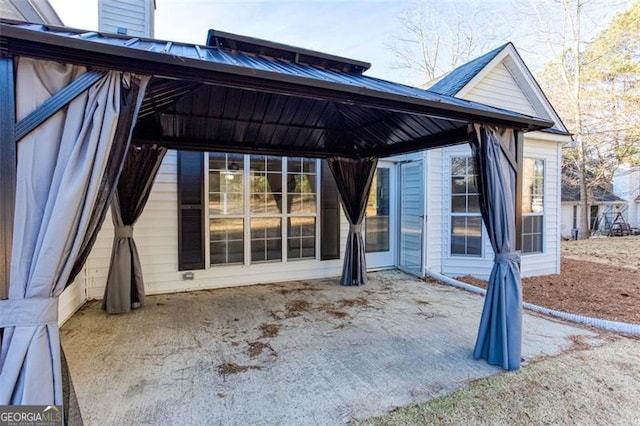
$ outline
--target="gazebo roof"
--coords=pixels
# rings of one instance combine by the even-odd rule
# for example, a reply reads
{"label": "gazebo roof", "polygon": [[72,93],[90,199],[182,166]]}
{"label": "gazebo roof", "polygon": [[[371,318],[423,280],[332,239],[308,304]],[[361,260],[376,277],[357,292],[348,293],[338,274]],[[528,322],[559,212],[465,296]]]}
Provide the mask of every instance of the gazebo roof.
{"label": "gazebo roof", "polygon": [[140,112],[139,125],[133,137],[142,141],[149,140],[172,148],[214,151],[251,152],[279,155],[366,157],[380,157],[459,143],[467,141],[467,124],[474,122],[509,127],[525,131],[551,127],[550,121],[367,76],[362,73],[369,67],[367,63],[261,40],[210,30],[207,46],[86,31],[69,28],[0,20],[0,49],[2,53],[84,65],[93,69],[111,69],[153,75]]}

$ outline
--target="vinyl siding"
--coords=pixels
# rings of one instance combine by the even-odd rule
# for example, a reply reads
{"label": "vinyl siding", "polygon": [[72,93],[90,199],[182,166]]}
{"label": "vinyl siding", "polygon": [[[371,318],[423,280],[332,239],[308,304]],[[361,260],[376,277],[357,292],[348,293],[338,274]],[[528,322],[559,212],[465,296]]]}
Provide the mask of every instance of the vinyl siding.
{"label": "vinyl siding", "polygon": [[465,99],[478,102],[497,107],[504,108],[532,116],[539,116],[525,94],[520,88],[512,75],[502,62],[493,69],[474,87],[464,96]]}
{"label": "vinyl siding", "polygon": [[[568,239],[572,238],[573,222],[573,210],[575,203],[571,202],[562,202],[561,205],[561,238]],[[579,210],[577,213],[576,223],[578,224],[579,218]]]}
{"label": "vinyl siding", "polygon": [[[455,256],[450,254],[450,229],[451,223],[450,200],[450,163],[452,157],[472,155],[469,146],[467,144],[429,151],[427,170],[428,177],[431,181],[428,203],[427,266],[433,270],[453,277],[469,275],[487,279],[492,269],[494,253],[483,226],[482,256],[478,257],[470,256]],[[524,157],[545,159],[545,205],[543,245],[543,252],[539,254],[523,254],[522,259],[522,277],[559,273],[559,264],[557,260],[560,254],[560,214],[558,172],[558,157],[560,145],[554,142],[541,141],[525,136]]]}
{"label": "vinyl siding", "polygon": [[60,326],[75,313],[84,303],[87,299],[86,294],[86,282],[87,270],[85,266],[81,271],[69,287],[67,287],[59,297],[58,310],[58,322]]}
{"label": "vinyl siding", "polygon": [[98,14],[99,30],[106,32],[117,33],[119,28],[127,28],[127,35],[142,37],[153,37],[153,20],[154,4],[153,0],[100,0]]}

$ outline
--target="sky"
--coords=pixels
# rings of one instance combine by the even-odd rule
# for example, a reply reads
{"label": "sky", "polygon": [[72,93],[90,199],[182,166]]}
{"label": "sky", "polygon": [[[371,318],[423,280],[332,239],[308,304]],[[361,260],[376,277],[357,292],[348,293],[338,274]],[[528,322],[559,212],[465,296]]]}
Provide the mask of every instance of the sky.
{"label": "sky", "polygon": [[[415,0],[212,0],[156,0],[155,23],[155,38],[199,44],[205,44],[207,32],[211,28],[226,32],[255,37],[364,61],[373,64],[368,75],[408,84],[417,85],[423,82],[423,76],[414,71],[399,68],[391,46],[398,46],[405,33],[402,24],[402,17],[415,7]],[[508,41],[513,41],[527,64],[535,73],[550,56],[536,33],[531,16],[524,16],[517,7],[528,0],[456,0],[431,0],[427,4],[435,10],[441,10],[459,13],[473,13],[480,10],[492,20],[485,33],[492,35],[487,51]],[[97,31],[97,0],[49,0],[66,26]],[[632,1],[612,0],[592,27],[599,29],[617,12],[629,6]]]}

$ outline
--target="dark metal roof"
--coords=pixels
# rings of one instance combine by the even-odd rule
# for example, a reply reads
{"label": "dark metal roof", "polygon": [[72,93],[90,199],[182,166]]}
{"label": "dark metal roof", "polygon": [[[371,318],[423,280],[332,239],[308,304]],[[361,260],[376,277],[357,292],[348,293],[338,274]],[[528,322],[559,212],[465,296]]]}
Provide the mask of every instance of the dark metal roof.
{"label": "dark metal roof", "polygon": [[429,90],[442,94],[454,96],[465,86],[490,62],[511,43],[510,42],[500,46],[485,54],[458,67],[443,76],[439,80],[429,87]]}
{"label": "dark metal roof", "polygon": [[[308,58],[296,62],[286,58],[287,49],[299,54],[304,50],[223,33],[215,47],[131,37],[2,20],[0,24],[0,50],[4,53],[154,75],[141,108],[141,127],[151,127],[136,131],[138,135],[155,135],[156,141],[175,148],[260,152],[284,155],[291,154],[325,157],[333,155],[356,156],[383,156],[465,142],[467,123],[477,122],[529,130],[549,127],[552,123],[545,120],[362,75],[358,67],[368,64],[305,50]],[[258,51],[266,43],[265,51]]]}
{"label": "dark metal roof", "polygon": [[355,60],[301,48],[245,36],[228,33],[210,29],[207,36],[206,46],[221,48],[231,51],[234,51],[267,57],[272,59],[283,60],[288,62],[315,66],[333,70],[354,73],[361,73],[367,70],[371,67],[370,63]]}
{"label": "dark metal roof", "polygon": [[[595,202],[608,202],[623,203],[625,201],[602,186],[597,186],[589,188],[589,200]],[[561,189],[561,201],[566,202],[576,202],[580,201],[580,187],[577,185],[568,183],[565,178],[563,179]]]}

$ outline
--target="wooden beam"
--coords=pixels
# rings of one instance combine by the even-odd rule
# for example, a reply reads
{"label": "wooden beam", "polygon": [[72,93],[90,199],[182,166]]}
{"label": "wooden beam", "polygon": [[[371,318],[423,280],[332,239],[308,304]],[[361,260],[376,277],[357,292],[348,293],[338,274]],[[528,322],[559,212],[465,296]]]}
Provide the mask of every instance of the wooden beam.
{"label": "wooden beam", "polygon": [[25,136],[51,117],[61,109],[68,105],[74,99],[105,75],[105,72],[87,71],[50,98],[32,112],[18,122],[15,126],[15,140],[19,141]]}
{"label": "wooden beam", "polygon": [[522,251],[522,238],[523,222],[522,213],[523,191],[523,144],[524,146],[523,132],[514,130],[514,134],[516,153],[516,164],[517,166],[515,170],[516,174],[515,203],[515,229],[516,233],[515,237],[515,250]]}
{"label": "wooden beam", "polygon": [[0,57],[0,116],[0,299],[7,299],[9,292],[13,228],[15,209],[16,178],[17,168],[17,150],[15,142],[15,95],[14,62],[12,57]]}

